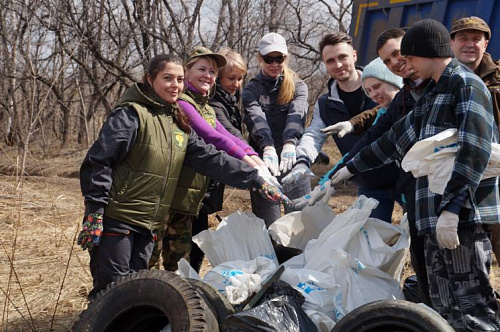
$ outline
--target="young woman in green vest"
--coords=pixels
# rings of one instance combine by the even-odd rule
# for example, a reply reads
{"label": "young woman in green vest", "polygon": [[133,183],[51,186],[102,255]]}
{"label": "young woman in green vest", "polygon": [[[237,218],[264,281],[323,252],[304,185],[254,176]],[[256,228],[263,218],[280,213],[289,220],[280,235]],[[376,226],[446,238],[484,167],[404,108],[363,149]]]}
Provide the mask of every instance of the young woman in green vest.
{"label": "young woman in green vest", "polygon": [[182,63],[179,59],[165,55],[158,55],[151,60],[142,83],[133,84],[124,94],[115,109],[111,112],[101,130],[97,140],[88,151],[80,170],[81,189],[85,200],[85,215],[77,243],[90,252],[90,268],[93,279],[93,288],[89,295],[90,299],[120,276],[147,268],[157,231],[164,229],[164,218],[169,212],[173,199],[178,197],[177,184],[183,181],[181,171],[184,166],[188,166],[201,173],[239,188],[256,188],[269,199],[280,200],[284,198],[279,191],[263,180],[254,169],[205,143],[189,128],[189,120],[177,104],[177,100],[184,87],[184,71]]}
{"label": "young woman in green vest", "polygon": [[[185,63],[186,69],[186,89],[180,97],[179,105],[185,112],[189,118],[191,127],[205,142],[213,144],[217,148],[259,170],[259,174],[272,183],[279,187],[278,182],[270,173],[262,160],[249,144],[242,139],[233,135],[217,120],[215,111],[208,103],[215,93],[215,84],[219,68],[226,66],[226,60],[223,55],[215,53],[205,47],[197,46],[190,52]],[[183,172],[191,174],[185,178],[192,178],[192,182],[181,185],[191,189],[185,197],[185,201],[192,204],[181,204],[172,207],[173,212],[170,217],[163,241],[163,248],[162,255],[164,268],[168,270],[176,270],[178,261],[182,258],[189,259],[194,270],[199,270],[204,256],[194,243],[186,243],[187,234],[196,234],[208,228],[208,215],[217,211],[210,204],[209,198],[217,183],[186,168]]]}

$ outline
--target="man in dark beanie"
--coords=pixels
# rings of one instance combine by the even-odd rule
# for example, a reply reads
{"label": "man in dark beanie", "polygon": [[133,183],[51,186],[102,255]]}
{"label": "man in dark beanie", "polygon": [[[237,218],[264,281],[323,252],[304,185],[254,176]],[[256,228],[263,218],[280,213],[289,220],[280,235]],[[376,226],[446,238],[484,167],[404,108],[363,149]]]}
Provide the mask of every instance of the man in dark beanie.
{"label": "man in dark beanie", "polygon": [[429,285],[429,294],[433,308],[439,313],[458,331],[500,331],[500,323],[497,316],[498,306],[488,276],[491,263],[491,243],[482,225],[499,223],[500,209],[498,190],[498,178],[481,179],[490,159],[492,142],[498,142],[498,132],[494,120],[491,97],[485,84],[473,73],[452,56],[449,32],[441,23],[430,19],[425,19],[415,23],[407,32],[401,41],[401,54],[406,56],[407,61],[422,79],[431,79],[422,96],[416,103],[413,112],[397,123],[383,136],[371,145],[364,148],[332,178],[331,184],[335,185],[353,175],[378,167],[396,159],[401,159],[415,143],[449,129],[457,129],[457,142],[459,147],[451,176],[442,194],[430,191],[427,175],[416,179],[416,225],[419,235],[425,236],[424,244],[425,260]]}

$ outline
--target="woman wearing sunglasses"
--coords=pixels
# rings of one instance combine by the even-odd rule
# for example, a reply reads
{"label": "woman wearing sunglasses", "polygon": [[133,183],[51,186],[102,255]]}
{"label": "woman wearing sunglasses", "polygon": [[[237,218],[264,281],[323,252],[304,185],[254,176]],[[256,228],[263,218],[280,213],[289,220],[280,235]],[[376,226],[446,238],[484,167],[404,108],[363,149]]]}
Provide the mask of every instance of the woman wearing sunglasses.
{"label": "woman wearing sunglasses", "polygon": [[[295,148],[304,131],[305,119],[308,107],[308,90],[306,85],[288,66],[288,52],[285,39],[278,33],[268,33],[261,39],[257,56],[261,69],[243,90],[242,99],[244,110],[244,121],[248,128],[250,135],[250,143],[263,159],[272,174],[281,178],[291,170],[295,161]],[[264,220],[268,226],[281,216],[279,203],[269,203],[251,193],[252,209],[255,214]],[[310,191],[310,180],[306,179],[299,183],[295,183],[291,186],[284,186],[283,190],[291,199],[300,197]],[[290,207],[285,206],[285,213],[292,211]]]}

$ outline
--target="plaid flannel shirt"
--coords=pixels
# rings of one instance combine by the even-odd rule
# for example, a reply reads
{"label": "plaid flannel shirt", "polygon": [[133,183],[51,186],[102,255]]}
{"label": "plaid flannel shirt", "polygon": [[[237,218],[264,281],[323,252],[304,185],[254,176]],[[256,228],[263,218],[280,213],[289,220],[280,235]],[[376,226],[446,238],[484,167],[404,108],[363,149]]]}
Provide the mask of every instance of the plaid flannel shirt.
{"label": "plaid flannel shirt", "polygon": [[397,159],[402,159],[408,150],[418,141],[435,135],[449,128],[457,128],[459,148],[452,175],[442,196],[429,191],[427,177],[416,178],[416,224],[419,234],[434,233],[438,217],[448,204],[453,203],[458,197],[466,195],[466,200],[460,211],[460,226],[476,224],[499,224],[500,211],[498,189],[498,177],[480,181],[491,154],[491,142],[497,142],[498,134],[493,115],[491,96],[483,82],[474,74],[454,58],[445,69],[437,83],[433,81],[427,86],[423,97],[418,100],[413,111],[396,123],[384,136],[365,148],[347,164],[348,169],[355,174],[369,170]]}

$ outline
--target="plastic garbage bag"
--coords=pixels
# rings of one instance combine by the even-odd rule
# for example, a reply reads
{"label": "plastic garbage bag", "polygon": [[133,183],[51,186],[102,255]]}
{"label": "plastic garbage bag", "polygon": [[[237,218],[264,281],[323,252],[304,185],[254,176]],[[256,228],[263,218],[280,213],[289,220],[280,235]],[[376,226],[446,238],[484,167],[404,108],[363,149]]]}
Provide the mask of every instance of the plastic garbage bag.
{"label": "plastic garbage bag", "polygon": [[[375,268],[367,266],[344,251],[337,249],[332,249],[330,255],[331,263],[331,267],[328,272],[339,285],[342,293],[342,307],[345,311],[345,314],[367,303],[379,300],[392,299],[405,299],[400,288],[399,282],[387,274]],[[337,316],[337,321],[343,317]]]}
{"label": "plastic garbage bag", "polygon": [[315,325],[297,302],[295,298],[288,295],[282,295],[271,300],[267,300],[257,307],[234,314],[228,316],[224,322],[222,329],[225,331],[273,331],[280,332],[284,331],[295,332],[313,332],[317,330]]}
{"label": "plastic garbage bag", "polygon": [[304,304],[301,306],[305,309],[316,310],[329,314],[333,314],[335,307],[335,301],[340,291],[340,285],[333,279],[331,275],[323,272],[305,269],[292,269],[286,268],[281,277],[280,280],[284,281],[289,284],[297,290],[304,296],[305,300]]}
{"label": "plastic garbage bag", "polygon": [[204,253],[212,266],[216,266],[222,263],[239,260],[247,262],[258,257],[266,257],[274,261],[277,267],[278,263],[276,256],[270,237],[263,220],[257,217],[252,212],[245,212],[237,211],[224,218],[218,226],[216,230],[209,229],[201,232],[193,237],[193,241],[197,244]]}
{"label": "plastic garbage bag", "polygon": [[335,214],[329,206],[323,203],[319,202],[311,206],[306,206],[303,210],[290,213],[280,218],[270,225],[269,229],[269,233],[277,243],[287,247],[290,247],[304,250],[309,240],[313,239],[317,239],[319,235],[335,217]]}
{"label": "plastic garbage bag", "polygon": [[[457,142],[457,128],[450,128],[438,134],[420,141],[415,144],[408,152],[403,159],[401,165],[406,172],[411,171],[414,177],[428,176],[429,190],[438,194],[443,194],[447,184],[452,174],[457,152],[460,148]],[[486,169],[483,174],[482,179],[499,176],[500,174],[500,144],[492,143],[492,153]]]}
{"label": "plastic garbage bag", "polygon": [[331,249],[342,249],[368,266],[380,269],[396,279],[400,276],[405,251],[409,246],[409,235],[403,226],[392,225],[384,221],[369,217],[370,213],[378,204],[376,200],[360,195],[351,208],[336,217],[319,236],[317,241],[310,241],[304,252],[305,269],[324,272],[331,267],[330,254]]}
{"label": "plastic garbage bag", "polygon": [[212,286],[228,298],[229,302],[234,305],[242,303],[252,294],[260,289],[264,281],[276,270],[277,266],[272,260],[264,257],[259,257],[248,262],[242,261],[236,261],[226,262],[216,266],[207,272],[202,281]]}
{"label": "plastic garbage bag", "polygon": [[342,307],[342,295],[340,287],[336,282],[333,277],[329,274],[317,271],[304,269],[296,269],[286,268],[280,280],[284,281],[289,284],[302,294],[305,300],[302,307],[313,321],[320,331],[330,331],[335,322],[332,318],[345,315],[344,310]]}
{"label": "plastic garbage bag", "polygon": [[198,273],[192,268],[190,264],[186,259],[183,258],[182,257],[178,263],[178,270],[175,272],[179,275],[184,278],[188,278],[192,279],[201,280],[201,279]]}

